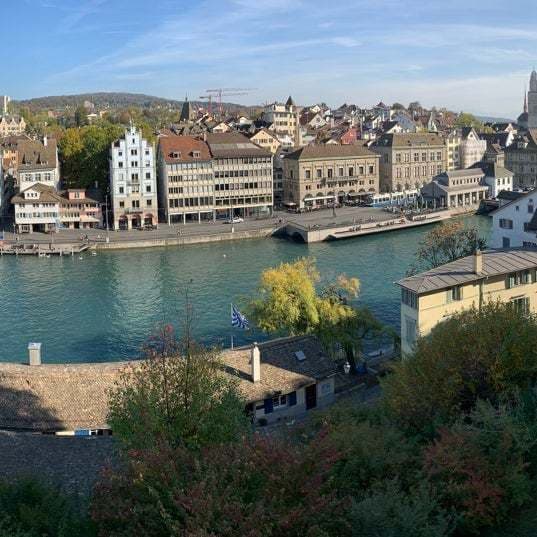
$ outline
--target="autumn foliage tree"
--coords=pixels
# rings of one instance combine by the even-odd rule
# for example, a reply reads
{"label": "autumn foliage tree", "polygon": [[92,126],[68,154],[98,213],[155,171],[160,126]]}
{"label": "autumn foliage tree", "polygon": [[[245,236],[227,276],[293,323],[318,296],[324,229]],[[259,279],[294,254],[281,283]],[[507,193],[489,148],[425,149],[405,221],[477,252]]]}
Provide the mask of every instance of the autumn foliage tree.
{"label": "autumn foliage tree", "polygon": [[129,366],[120,377],[110,395],[109,408],[109,423],[124,449],[158,449],[160,445],[175,447],[182,446],[188,449],[198,449],[206,444],[225,443],[237,440],[249,430],[249,421],[245,411],[246,402],[242,398],[235,383],[225,374],[219,351],[214,348],[207,348],[195,342],[186,331],[182,339],[177,339],[172,326],[165,326],[150,339],[145,349],[145,357],[141,362]]}
{"label": "autumn foliage tree", "polygon": [[416,253],[416,260],[413,266],[409,269],[408,273],[413,274],[423,270],[428,270],[456,260],[474,253],[476,249],[481,250],[486,249],[486,240],[479,236],[478,230],[473,227],[466,227],[461,220],[454,220],[434,227],[425,237],[421,243]]}
{"label": "autumn foliage tree", "polygon": [[393,373],[383,383],[385,404],[402,426],[417,432],[433,431],[435,424],[448,423],[464,413],[472,410],[478,399],[497,401],[500,395],[532,386],[537,379],[537,318],[533,315],[525,315],[508,303],[487,303],[480,309],[468,309],[454,315],[436,326],[428,336],[419,339],[414,353],[394,366]]}

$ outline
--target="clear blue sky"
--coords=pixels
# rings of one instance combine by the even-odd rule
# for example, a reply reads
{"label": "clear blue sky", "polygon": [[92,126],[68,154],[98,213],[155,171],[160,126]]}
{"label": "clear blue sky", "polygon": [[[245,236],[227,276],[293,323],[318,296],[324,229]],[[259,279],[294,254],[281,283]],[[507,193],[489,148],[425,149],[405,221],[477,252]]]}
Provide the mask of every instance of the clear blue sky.
{"label": "clear blue sky", "polygon": [[533,66],[537,66],[537,5],[531,0],[330,0],[3,0],[2,7],[4,29],[10,37],[2,46],[3,93],[16,98],[98,91],[130,91],[181,99],[186,94],[195,99],[208,87],[240,87],[257,88],[249,96],[236,98],[237,103],[251,104],[284,99],[291,93],[300,105],[323,101],[335,106],[347,101],[369,106],[381,100],[386,102],[418,100],[427,106],[436,105],[488,115],[515,117],[521,111],[524,87]]}

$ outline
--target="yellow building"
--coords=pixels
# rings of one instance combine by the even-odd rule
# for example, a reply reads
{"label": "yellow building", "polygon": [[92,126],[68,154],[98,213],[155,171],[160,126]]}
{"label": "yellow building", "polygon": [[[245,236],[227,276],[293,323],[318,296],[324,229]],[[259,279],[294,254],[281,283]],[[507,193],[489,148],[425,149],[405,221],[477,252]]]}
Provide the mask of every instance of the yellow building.
{"label": "yellow building", "polygon": [[276,154],[281,147],[282,144],[276,136],[265,128],[263,128],[256,133],[250,136],[250,140],[259,146],[269,151],[274,155]]}
{"label": "yellow building", "polygon": [[418,337],[426,336],[439,323],[462,310],[474,306],[478,308],[483,304],[490,301],[512,302],[515,307],[527,312],[537,312],[537,250],[512,249],[510,250],[489,250],[472,255],[419,274],[401,280],[397,283],[401,288],[401,346],[403,355],[411,353]]}

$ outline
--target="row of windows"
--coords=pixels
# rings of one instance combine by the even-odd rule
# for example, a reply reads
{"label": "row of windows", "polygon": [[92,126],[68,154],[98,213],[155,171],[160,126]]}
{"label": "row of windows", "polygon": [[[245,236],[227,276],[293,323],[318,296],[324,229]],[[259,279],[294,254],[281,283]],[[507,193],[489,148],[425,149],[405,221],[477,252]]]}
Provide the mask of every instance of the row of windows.
{"label": "row of windows", "polygon": [[[429,167],[430,171],[428,174],[428,165],[422,166],[416,166],[412,168],[414,177],[418,177],[438,174],[442,173],[442,165],[432,165]],[[403,178],[403,173],[401,168],[397,167],[395,170],[395,178]],[[404,178],[410,178],[411,174],[411,168],[404,168]]]}
{"label": "row of windows", "polygon": [[[139,193],[140,189],[139,185],[132,185],[130,189],[131,194],[132,193]],[[151,193],[152,191],[151,185],[146,185],[145,190],[146,193]],[[124,194],[125,192],[125,187],[121,186],[119,186],[119,194]]]}
{"label": "row of windows", "polygon": [[201,186],[183,187],[171,187],[167,190],[169,194],[180,194],[187,193],[185,194],[210,193],[214,192],[212,186],[200,185]]}
{"label": "row of windows", "polygon": [[213,173],[215,178],[241,177],[252,177],[272,175],[272,169],[268,168],[261,168],[263,169],[245,170],[233,170],[218,172]]}
{"label": "row of windows", "polygon": [[196,174],[194,175],[177,175],[169,176],[169,182],[175,183],[176,182],[191,182],[208,181],[212,181],[214,177],[213,174]]}
{"label": "row of windows", "polygon": [[[396,163],[406,162],[410,162],[410,154],[408,153],[400,154],[402,153],[396,153],[395,158]],[[429,154],[429,160],[432,161],[438,160],[438,161],[442,160],[442,151],[432,152],[432,150]],[[416,151],[413,155],[413,162],[420,162],[420,153]],[[421,161],[426,163],[428,153],[423,151],[421,154]]]}
{"label": "row of windows", "polygon": [[[137,209],[135,208],[140,208],[140,200],[132,200],[131,205],[132,208]],[[152,200],[147,198],[146,203],[146,207],[151,207],[152,205]],[[120,208],[125,208],[125,202],[120,200],[119,205]]]}
{"label": "row of windows", "polygon": [[268,189],[272,187],[272,183],[267,181],[268,182],[251,182],[247,183],[215,184],[215,191],[243,190],[241,189],[256,189],[260,188],[264,189]]}
{"label": "row of windows", "polygon": [[43,174],[39,173],[30,174],[28,173],[24,174],[24,181],[27,182],[40,182],[42,179],[42,175],[43,177],[43,181],[48,182],[52,181],[52,174],[49,172]]}
{"label": "row of windows", "polygon": [[198,198],[171,199],[169,201],[169,207],[172,208],[192,207],[207,206],[211,206],[214,202],[214,198],[210,197],[200,197]]}
{"label": "row of windows", "polygon": [[168,170],[173,172],[176,171],[190,170],[195,169],[195,170],[200,169],[208,169],[212,168],[212,162],[187,162],[185,163],[181,163],[168,165]]}
{"label": "row of windows", "polygon": [[[135,168],[137,168],[139,163],[137,162],[139,161],[131,161],[130,166],[130,167]],[[124,163],[123,161],[119,161],[118,163],[118,167],[121,168],[123,168]],[[151,165],[150,161],[146,161],[145,163],[145,167],[150,167]]]}
{"label": "row of windows", "polygon": [[59,213],[55,212],[36,212],[28,213],[22,212],[20,213],[16,213],[16,218],[57,218]]}
{"label": "row of windows", "polygon": [[[338,167],[338,177],[353,177],[355,173],[355,167],[349,167],[346,174],[344,167]],[[368,165],[367,167],[364,165],[359,165],[358,168],[358,175],[364,175],[367,168],[367,173],[371,175],[375,173],[375,165]],[[320,179],[324,177],[323,169],[319,168],[315,170],[316,178]],[[330,179],[334,177],[334,171],[331,167],[326,170],[326,178]],[[305,179],[311,179],[312,175],[311,170],[305,170]],[[290,175],[293,179],[293,170],[290,170]]]}
{"label": "row of windows", "polygon": [[249,158],[243,157],[245,158],[220,158],[216,160],[215,165],[220,166],[224,166],[246,164],[253,164],[272,163],[272,157],[253,157]]}

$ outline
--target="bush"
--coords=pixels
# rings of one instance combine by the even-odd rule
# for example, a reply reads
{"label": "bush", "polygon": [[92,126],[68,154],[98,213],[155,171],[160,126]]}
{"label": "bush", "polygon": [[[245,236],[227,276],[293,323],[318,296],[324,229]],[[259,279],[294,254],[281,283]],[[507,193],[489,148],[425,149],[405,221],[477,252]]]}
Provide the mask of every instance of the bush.
{"label": "bush", "polygon": [[497,401],[500,395],[533,386],[537,378],[537,320],[535,316],[528,316],[516,311],[510,304],[490,303],[479,309],[466,310],[453,316],[435,327],[430,335],[419,340],[415,353],[395,366],[394,373],[383,380],[384,400],[388,410],[402,426],[415,433],[433,436],[435,427],[454,421],[463,413],[471,411],[478,399]]}
{"label": "bush", "polygon": [[31,479],[23,479],[18,481],[0,482],[0,537],[69,537],[73,536],[88,537],[96,535],[94,527],[77,503],[71,498],[63,494],[55,488]]}
{"label": "bush", "polygon": [[425,449],[424,465],[430,481],[435,488],[442,504],[447,508],[455,509],[460,515],[460,529],[466,532],[476,532],[484,527],[492,527],[503,521],[514,508],[518,508],[531,500],[532,481],[528,468],[528,455],[535,447],[535,439],[526,426],[517,419],[517,410],[510,406],[502,405],[497,409],[489,403],[480,402],[472,413],[449,428],[441,430],[439,438]]}

